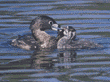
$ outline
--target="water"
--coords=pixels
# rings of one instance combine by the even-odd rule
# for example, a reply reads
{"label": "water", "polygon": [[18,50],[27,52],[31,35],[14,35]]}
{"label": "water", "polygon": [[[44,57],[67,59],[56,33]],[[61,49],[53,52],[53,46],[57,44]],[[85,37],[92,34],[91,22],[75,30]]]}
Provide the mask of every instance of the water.
{"label": "water", "polygon": [[[61,0],[22,0],[0,0],[0,54],[0,82],[86,82],[95,81],[93,82],[99,81],[103,82],[104,81],[109,82],[110,80],[110,8],[110,1],[108,0],[73,0],[67,0],[69,1]],[[60,24],[63,26],[71,25],[72,26],[77,30],[77,36],[78,38],[82,38],[98,43],[104,46],[104,48],[98,49],[92,49],[70,50],[59,50],[55,49],[55,50],[32,51],[28,51],[14,47],[10,45],[10,41],[14,39],[19,35],[31,34],[29,27],[31,20],[35,18],[35,17],[40,14],[44,14],[49,16],[53,18]],[[56,32],[50,31],[46,31],[49,33],[55,36],[56,36]]]}

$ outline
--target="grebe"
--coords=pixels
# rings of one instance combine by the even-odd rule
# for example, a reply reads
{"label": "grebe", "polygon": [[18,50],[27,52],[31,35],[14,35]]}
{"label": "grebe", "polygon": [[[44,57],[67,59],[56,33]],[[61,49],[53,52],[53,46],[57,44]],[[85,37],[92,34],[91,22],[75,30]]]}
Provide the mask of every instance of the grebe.
{"label": "grebe", "polygon": [[[88,49],[93,48],[102,47],[102,45],[97,44],[93,42],[83,39],[76,39],[76,31],[72,26],[68,26],[64,28],[60,27],[62,28],[56,28],[52,27],[52,29],[58,31],[58,37],[57,38],[61,37],[60,38],[57,43],[57,48],[60,49],[83,49],[90,48]],[[63,36],[60,36],[61,34]]]}
{"label": "grebe", "polygon": [[28,35],[20,36],[19,35],[17,39],[12,40],[11,45],[16,46],[23,49],[28,50],[34,49],[45,48],[56,48],[57,46],[57,41],[56,37],[52,36],[51,36],[45,32],[45,30],[50,29],[53,27],[54,27],[58,28],[59,26],[56,22],[55,20],[50,17],[44,15],[40,15],[42,16],[39,16],[33,20],[32,21],[30,25],[31,33],[32,31],[32,36]]}

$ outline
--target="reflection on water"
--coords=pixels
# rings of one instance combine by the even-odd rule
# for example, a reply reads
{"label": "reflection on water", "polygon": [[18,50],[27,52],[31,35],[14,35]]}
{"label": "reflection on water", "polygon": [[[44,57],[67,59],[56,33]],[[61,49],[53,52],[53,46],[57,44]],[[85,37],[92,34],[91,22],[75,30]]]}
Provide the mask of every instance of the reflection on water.
{"label": "reflection on water", "polygon": [[[46,58],[46,54],[47,55],[50,53],[44,52],[36,53],[36,55],[32,56],[33,60],[32,58],[32,68],[39,69],[43,68],[44,66],[44,68],[49,70],[50,69],[54,69],[55,63],[70,63],[75,62],[76,55],[75,51],[64,51],[66,52],[62,51],[58,53],[54,53],[54,55],[56,55],[56,57],[55,58],[51,58],[47,56]],[[51,56],[53,54],[53,53],[52,52]]]}
{"label": "reflection on water", "polygon": [[[17,59],[17,55],[16,57],[13,56],[0,58],[2,59],[1,62],[6,61],[8,61],[8,63],[1,64],[0,70],[1,69],[2,69],[0,72],[4,77],[4,75],[6,76],[1,79],[3,79],[2,82],[5,79],[10,79],[13,81],[15,80],[16,82],[16,78],[20,78],[18,76],[19,73],[21,80],[19,81],[40,81],[45,80],[43,79],[49,80],[50,77],[52,82],[53,78],[53,76],[56,81],[82,81],[80,80],[87,81],[95,81],[95,79],[99,81],[103,79],[99,77],[105,76],[103,77],[106,78],[102,80],[105,80],[107,77],[107,81],[108,80],[110,68],[109,65],[110,64],[109,59],[110,58],[109,55],[104,53],[102,54],[101,50],[96,51],[93,53],[99,53],[96,55],[92,54],[88,53],[88,54],[84,52],[86,51],[81,51],[79,52],[87,55],[81,55],[77,53],[79,51],[65,50],[53,51],[47,50],[49,51],[42,50],[44,51],[36,51],[32,53],[30,58],[30,56],[21,56],[21,58]],[[6,70],[10,68],[9,67],[12,69],[10,70]],[[12,59],[14,60],[16,59],[16,61],[12,61]],[[10,67],[10,65],[11,65],[13,66]],[[7,60],[9,60],[10,58],[10,61]],[[8,59],[6,58],[8,57]],[[13,78],[12,80],[11,78]],[[83,77],[85,78],[82,78]]]}
{"label": "reflection on water", "polygon": [[[104,81],[109,82],[110,80],[110,37],[110,32],[109,34],[110,28],[110,23],[109,21],[110,17],[109,12],[110,14],[110,1],[108,0],[88,0],[90,1],[84,0],[73,0],[75,1],[69,0],[68,1],[62,0],[31,0],[15,0],[8,0],[10,1],[5,0],[1,0],[0,5],[0,59],[0,82],[16,82],[20,81],[33,82],[39,81],[40,82],[72,82],[77,82]],[[74,27],[77,31],[77,38],[83,38],[100,44],[104,46],[104,48],[100,49],[90,49],[74,50],[76,51],[70,50],[56,50],[58,49],[52,50],[30,51],[26,51],[10,45],[10,41],[13,39],[17,38],[18,35],[22,35],[31,34],[29,27],[31,20],[40,14],[44,14],[49,16],[55,19],[59,24],[63,26],[70,25]],[[47,33],[56,36],[57,32],[49,30]]]}

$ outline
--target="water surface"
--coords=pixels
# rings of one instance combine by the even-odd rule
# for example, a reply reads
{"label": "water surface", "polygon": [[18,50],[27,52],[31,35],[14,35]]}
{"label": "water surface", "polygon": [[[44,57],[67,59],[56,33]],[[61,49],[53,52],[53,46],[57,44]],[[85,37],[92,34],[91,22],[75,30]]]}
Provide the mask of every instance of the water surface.
{"label": "water surface", "polygon": [[[72,0],[65,1],[65,0],[33,0],[8,0],[0,0],[0,32],[0,81],[3,82],[82,82],[99,81],[104,82],[102,81],[109,82],[110,80],[110,8],[110,1],[104,0]],[[41,14],[48,15],[56,20],[59,25],[65,26],[70,25],[74,27],[77,31],[77,38],[86,39],[100,44],[104,46],[104,48],[92,49],[70,50],[60,50],[54,49],[56,50],[31,51],[27,51],[10,45],[10,41],[16,38],[17,38],[18,35],[22,35],[31,34],[29,27],[31,20]],[[49,29],[48,33],[52,35],[57,36],[56,32],[54,31],[50,31]]]}

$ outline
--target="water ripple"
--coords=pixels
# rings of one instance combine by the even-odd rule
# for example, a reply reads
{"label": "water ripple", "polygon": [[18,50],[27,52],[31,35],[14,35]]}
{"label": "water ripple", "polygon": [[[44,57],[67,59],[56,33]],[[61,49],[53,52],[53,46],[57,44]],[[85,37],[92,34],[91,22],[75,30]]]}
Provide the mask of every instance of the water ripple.
{"label": "water ripple", "polygon": [[[52,11],[54,10],[50,11],[37,11],[25,12],[17,13],[17,15],[21,15],[25,14],[23,15],[29,14],[27,15],[38,14],[54,14],[50,17],[56,18],[60,18],[58,17],[62,18],[60,17],[65,18],[69,18],[67,17],[71,18],[69,17],[73,18],[77,17],[82,18],[80,17],[84,18],[88,18],[86,17],[91,18],[95,18],[96,16],[96,18],[100,17],[101,18],[110,18],[107,16],[110,16],[110,15],[99,15],[100,14],[109,14],[110,12],[110,10],[68,10],[70,11],[64,10],[63,11],[57,10]],[[90,13],[95,14],[99,13],[98,14],[98,15],[89,15]],[[55,14],[62,14],[60,15],[53,15]],[[87,14],[85,15],[79,15],[81,14]],[[65,14],[66,14],[66,15],[65,16]],[[69,14],[71,15],[68,15]],[[76,14],[76,15],[75,16],[75,14]],[[78,15],[77,16],[77,14],[78,14]],[[98,16],[98,17],[97,17],[97,16]]]}
{"label": "water ripple", "polygon": [[78,66],[81,65],[79,66],[84,65],[105,65],[103,64],[108,65],[110,64],[110,62],[109,61],[106,61],[102,62],[90,62],[78,63],[61,63],[55,64],[55,67],[62,66],[72,66],[70,65],[74,66]]}

